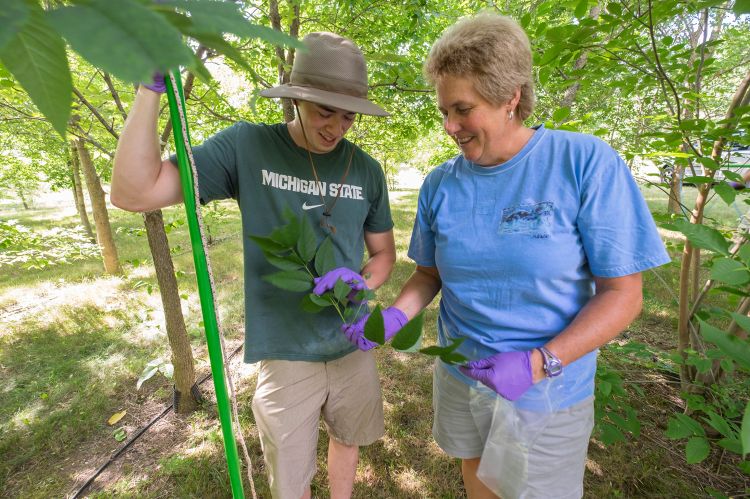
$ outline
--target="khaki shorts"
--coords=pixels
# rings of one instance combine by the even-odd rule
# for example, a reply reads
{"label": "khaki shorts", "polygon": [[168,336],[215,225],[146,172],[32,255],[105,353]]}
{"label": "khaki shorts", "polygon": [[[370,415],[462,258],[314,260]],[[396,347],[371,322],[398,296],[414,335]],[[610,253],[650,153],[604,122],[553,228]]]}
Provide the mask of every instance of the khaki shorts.
{"label": "khaki shorts", "polygon": [[[563,499],[581,498],[583,494],[583,481],[588,445],[594,422],[593,396],[570,407],[558,410],[528,451],[527,464],[528,473],[521,498],[538,498],[553,497]],[[470,387],[449,374],[441,362],[437,360],[433,376],[433,406],[434,412],[433,435],[439,446],[450,456],[465,459],[472,459],[482,456],[490,430],[493,414],[493,403],[470,405]]]}
{"label": "khaki shorts", "polygon": [[330,437],[345,445],[367,445],[379,439],[384,433],[383,408],[379,378],[372,353],[358,350],[339,359],[327,362],[315,362],[276,360],[260,361],[257,387],[252,405],[269,476],[270,487],[274,498],[299,499],[315,475],[319,422],[321,413]]}

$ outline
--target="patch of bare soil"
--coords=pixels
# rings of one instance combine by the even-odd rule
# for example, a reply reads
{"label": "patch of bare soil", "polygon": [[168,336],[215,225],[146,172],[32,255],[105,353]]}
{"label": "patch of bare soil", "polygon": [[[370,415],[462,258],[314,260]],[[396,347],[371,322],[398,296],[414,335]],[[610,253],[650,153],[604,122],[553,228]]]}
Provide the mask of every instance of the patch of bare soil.
{"label": "patch of bare soil", "polygon": [[[197,373],[198,381],[204,380],[199,386],[204,401],[202,407],[204,418],[193,418],[175,413],[167,404],[143,397],[133,397],[125,401],[122,407],[128,414],[125,424],[116,424],[126,429],[128,437],[122,444],[107,435],[89,441],[79,448],[61,463],[63,470],[73,481],[68,497],[72,497],[96,472],[102,465],[106,466],[95,479],[78,496],[85,497],[97,491],[110,491],[124,477],[132,486],[141,480],[149,479],[164,458],[186,451],[190,446],[191,438],[219,424],[216,406],[214,387],[209,368]],[[234,354],[228,366],[236,389],[241,389],[238,385],[253,375],[253,367],[242,363],[242,340],[226,341],[227,356]],[[117,456],[113,455],[155,418],[159,418]],[[196,352],[196,357],[203,356],[204,352]],[[163,384],[162,388],[172,389],[168,384]]]}

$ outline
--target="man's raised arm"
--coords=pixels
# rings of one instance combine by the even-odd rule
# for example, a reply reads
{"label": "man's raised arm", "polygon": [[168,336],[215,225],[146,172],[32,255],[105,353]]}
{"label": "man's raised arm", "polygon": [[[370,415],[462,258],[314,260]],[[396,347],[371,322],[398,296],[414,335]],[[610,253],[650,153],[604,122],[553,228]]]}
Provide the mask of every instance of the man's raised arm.
{"label": "man's raised arm", "polygon": [[154,210],[182,202],[178,168],[168,160],[161,160],[157,127],[161,93],[141,86],[138,91],[134,102],[119,139],[114,161],[110,198],[112,204],[124,210],[141,212]]}

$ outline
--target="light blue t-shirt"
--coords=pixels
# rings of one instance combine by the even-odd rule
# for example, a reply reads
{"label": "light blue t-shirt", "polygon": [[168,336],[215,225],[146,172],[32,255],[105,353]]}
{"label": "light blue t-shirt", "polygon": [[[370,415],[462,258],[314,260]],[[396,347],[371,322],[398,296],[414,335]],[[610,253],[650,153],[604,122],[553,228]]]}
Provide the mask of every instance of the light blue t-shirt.
{"label": "light blue t-shirt", "polygon": [[[618,277],[635,273],[670,262],[647,207],[626,165],[612,148],[594,136],[547,129],[540,125],[528,143],[510,160],[495,167],[481,167],[459,155],[436,168],[426,178],[420,191],[417,213],[408,255],[419,265],[437,267],[443,284],[437,335],[441,346],[450,343],[450,338],[467,338],[458,351],[472,360],[505,351],[526,350],[543,345],[567,327],[594,293],[594,277]],[[565,408],[593,395],[597,352],[592,352],[565,367],[560,389],[555,389],[555,408]],[[547,383],[537,383],[519,402],[536,400]],[[472,382],[451,365],[449,372],[466,383]]]}

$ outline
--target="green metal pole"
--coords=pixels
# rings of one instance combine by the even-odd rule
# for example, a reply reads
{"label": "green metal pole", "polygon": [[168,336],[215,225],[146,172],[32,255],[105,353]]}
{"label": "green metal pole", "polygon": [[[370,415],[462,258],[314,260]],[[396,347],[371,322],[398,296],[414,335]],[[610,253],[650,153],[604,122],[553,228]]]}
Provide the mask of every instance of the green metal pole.
{"label": "green metal pole", "polygon": [[[232,426],[231,410],[224,372],[223,356],[214,304],[214,297],[209,274],[207,258],[201,236],[196,207],[192,169],[189,162],[187,148],[190,143],[187,119],[184,113],[185,104],[179,71],[174,71],[173,75],[178,89],[178,97],[174,93],[169,76],[165,74],[165,80],[182,189],[192,247],[200,300],[211,367],[215,389],[233,498],[244,498],[238,453]],[[183,135],[183,122],[188,143],[186,145]],[[178,106],[178,98],[182,107]],[[182,109],[182,122],[180,117]]]}

